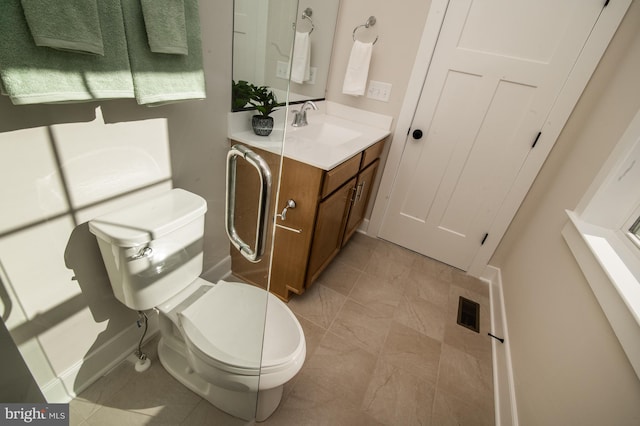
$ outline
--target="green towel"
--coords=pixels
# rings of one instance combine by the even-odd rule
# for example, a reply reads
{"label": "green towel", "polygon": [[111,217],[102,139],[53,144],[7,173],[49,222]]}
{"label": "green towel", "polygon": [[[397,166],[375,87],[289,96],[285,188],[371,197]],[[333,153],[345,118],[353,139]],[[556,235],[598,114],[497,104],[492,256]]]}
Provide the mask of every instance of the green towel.
{"label": "green towel", "polygon": [[130,60],[134,84],[135,96],[138,103],[152,106],[173,102],[192,99],[202,99],[206,97],[201,44],[198,7],[198,0],[185,0],[184,5],[189,55],[173,55],[151,52],[148,46],[141,6],[138,0],[122,0],[123,12]]}
{"label": "green towel", "polygon": [[36,45],[53,48],[91,54],[104,55],[104,50],[97,4],[97,0],[22,0],[21,2],[28,25]]}
{"label": "green towel", "polygon": [[100,21],[108,24],[103,26],[104,48],[104,56],[85,55],[34,46],[19,0],[1,0],[0,5],[0,26],[2,33],[0,40],[0,77],[4,89],[15,105],[23,104],[88,101],[95,99],[130,98],[134,97],[132,80],[127,51],[120,0],[99,0]]}
{"label": "green towel", "polygon": [[141,0],[142,9],[148,42],[152,52],[160,53],[188,55],[188,47],[185,18],[184,5],[183,0]]}

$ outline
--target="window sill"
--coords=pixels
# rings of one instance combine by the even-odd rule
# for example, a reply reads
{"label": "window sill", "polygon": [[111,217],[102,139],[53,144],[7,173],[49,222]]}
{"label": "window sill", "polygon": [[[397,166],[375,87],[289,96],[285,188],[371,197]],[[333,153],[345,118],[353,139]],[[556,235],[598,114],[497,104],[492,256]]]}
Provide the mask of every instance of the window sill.
{"label": "window sill", "polygon": [[575,212],[567,211],[570,220],[562,230],[562,234],[585,276],[636,373],[640,379],[640,260],[623,239],[624,237],[613,230],[593,225],[581,219]]}

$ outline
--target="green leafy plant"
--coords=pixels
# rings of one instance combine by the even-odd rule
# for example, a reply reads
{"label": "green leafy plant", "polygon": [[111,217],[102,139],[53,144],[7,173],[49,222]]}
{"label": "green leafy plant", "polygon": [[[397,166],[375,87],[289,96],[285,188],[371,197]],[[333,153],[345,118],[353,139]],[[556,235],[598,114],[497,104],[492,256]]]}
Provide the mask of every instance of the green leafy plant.
{"label": "green leafy plant", "polygon": [[284,105],[284,104],[278,102],[276,97],[272,90],[266,86],[256,86],[250,84],[251,88],[251,96],[249,102],[251,105],[255,107],[262,116],[268,116],[275,111],[277,107]]}
{"label": "green leafy plant", "polygon": [[244,109],[249,102],[252,96],[253,92],[253,85],[243,80],[239,80],[238,82],[232,81],[232,107],[233,111],[241,110]]}

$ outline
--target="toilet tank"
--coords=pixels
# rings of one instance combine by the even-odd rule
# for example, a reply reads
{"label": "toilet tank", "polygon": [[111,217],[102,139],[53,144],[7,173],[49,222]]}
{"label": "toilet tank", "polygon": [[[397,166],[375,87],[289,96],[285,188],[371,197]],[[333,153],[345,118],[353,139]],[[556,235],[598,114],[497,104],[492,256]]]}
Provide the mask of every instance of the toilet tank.
{"label": "toilet tank", "polygon": [[136,310],[146,310],[159,305],[187,286],[201,274],[203,266],[204,215],[207,209],[206,202],[202,197],[181,189],[174,189],[163,194],[94,219],[89,222],[89,229],[96,237],[108,274],[115,297],[129,308]]}

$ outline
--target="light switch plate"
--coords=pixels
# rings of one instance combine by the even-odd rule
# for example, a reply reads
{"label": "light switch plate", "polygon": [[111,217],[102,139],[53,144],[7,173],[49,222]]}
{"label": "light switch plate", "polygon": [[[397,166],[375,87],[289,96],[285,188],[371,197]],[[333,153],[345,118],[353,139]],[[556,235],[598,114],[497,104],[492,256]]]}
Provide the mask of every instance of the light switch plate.
{"label": "light switch plate", "polygon": [[288,62],[282,61],[277,61],[276,76],[277,77],[283,79],[288,79],[289,77],[289,66]]}
{"label": "light switch plate", "polygon": [[369,98],[385,102],[389,102],[392,85],[388,83],[371,80],[370,79],[366,94],[366,96]]}

